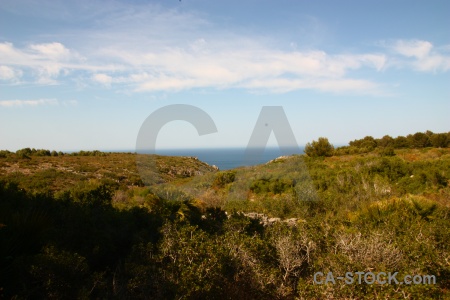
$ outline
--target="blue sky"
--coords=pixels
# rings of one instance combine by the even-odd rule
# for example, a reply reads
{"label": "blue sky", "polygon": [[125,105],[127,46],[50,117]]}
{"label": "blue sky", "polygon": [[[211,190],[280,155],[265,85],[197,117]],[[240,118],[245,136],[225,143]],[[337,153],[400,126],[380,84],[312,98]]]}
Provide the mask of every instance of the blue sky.
{"label": "blue sky", "polygon": [[[174,121],[164,126],[158,136],[157,148],[231,147],[247,145],[262,106],[283,106],[297,141],[301,145],[323,135],[336,145],[369,135],[380,137],[386,134],[395,136],[428,130],[439,132],[450,131],[450,1],[255,1],[251,0],[231,1],[184,0],[144,1],[19,1],[1,0],[0,9],[0,149],[16,150],[25,147],[65,150],[92,150],[134,149],[140,126],[152,112],[169,104],[190,104],[200,108],[210,115],[216,124],[218,133],[198,137],[195,128],[183,121]],[[272,136],[268,145],[276,145],[276,139]]]}

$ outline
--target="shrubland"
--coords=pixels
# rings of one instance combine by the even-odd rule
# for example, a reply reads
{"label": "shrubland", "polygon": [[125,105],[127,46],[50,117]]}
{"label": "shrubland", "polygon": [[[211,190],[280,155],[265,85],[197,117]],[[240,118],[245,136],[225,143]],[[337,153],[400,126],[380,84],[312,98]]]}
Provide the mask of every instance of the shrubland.
{"label": "shrubland", "polygon": [[[160,182],[146,186],[137,172],[135,154],[111,153],[88,155],[41,155],[0,151],[0,295],[4,298],[33,298],[208,299],[443,299],[450,295],[450,151],[446,134],[427,133],[405,137],[376,139],[368,137],[353,142],[347,147],[335,148],[332,155],[296,155],[283,157],[262,165],[219,171],[191,158],[155,156],[156,165],[162,178]],[[398,272],[397,280],[402,281],[405,275],[434,275],[437,283],[427,285],[365,284],[338,282],[334,284],[314,284],[314,274],[332,272],[336,276],[359,272]],[[262,222],[267,217],[271,222]]]}

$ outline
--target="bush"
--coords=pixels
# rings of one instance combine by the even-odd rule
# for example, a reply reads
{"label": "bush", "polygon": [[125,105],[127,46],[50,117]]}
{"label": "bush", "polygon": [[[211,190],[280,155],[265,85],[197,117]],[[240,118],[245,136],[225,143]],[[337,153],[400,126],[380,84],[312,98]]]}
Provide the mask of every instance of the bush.
{"label": "bush", "polygon": [[37,149],[39,150],[35,150],[37,151],[33,153],[33,155],[38,156],[51,156],[51,152],[49,150],[43,149]]}
{"label": "bush", "polygon": [[74,152],[69,155],[76,156],[100,156],[100,157],[108,155],[107,153],[99,151],[100,150],[88,151],[81,150],[78,152]]}
{"label": "bush", "polygon": [[293,180],[285,179],[270,179],[262,178],[255,181],[251,184],[250,189],[253,192],[258,194],[262,193],[266,193],[281,194],[285,192],[291,191],[295,184]]}
{"label": "bush", "polygon": [[377,141],[371,136],[367,136],[362,139],[349,142],[350,146],[354,146],[358,148],[367,148],[369,153],[369,151],[371,151],[377,147]]}
{"label": "bush", "polygon": [[419,132],[418,132],[413,135],[408,135],[409,140],[410,138],[411,143],[414,148],[423,148],[431,146],[431,144],[429,136],[427,134]]}
{"label": "bush", "polygon": [[411,146],[410,142],[406,137],[402,136],[398,136],[394,141],[394,147],[397,149],[406,148],[410,148]]}
{"label": "bush", "polygon": [[386,135],[379,139],[377,141],[377,145],[381,147],[393,147],[394,145],[394,140],[391,136],[387,135]]}
{"label": "bush", "polygon": [[0,158],[4,158],[8,157],[11,153],[10,151],[6,150],[0,150]]}
{"label": "bush", "polygon": [[328,157],[333,155],[334,153],[334,146],[329,142],[327,138],[323,137],[319,137],[318,141],[314,141],[311,143],[307,143],[304,150],[307,155],[311,157],[324,157],[322,156]]}
{"label": "bush", "polygon": [[382,148],[379,152],[380,156],[395,156],[394,148],[392,147],[385,147],[387,148]]}
{"label": "bush", "polygon": [[441,147],[439,148],[447,147],[449,143],[449,141],[447,135],[448,134],[442,133],[440,134],[433,134],[431,138],[431,143],[433,147]]}
{"label": "bush", "polygon": [[213,182],[213,187],[223,188],[226,184],[234,182],[236,172],[234,171],[230,171],[226,172],[219,172],[216,176]]}
{"label": "bush", "polygon": [[24,149],[17,150],[16,153],[17,157],[22,159],[24,158],[29,159],[32,154],[32,150],[29,148],[22,148]]}

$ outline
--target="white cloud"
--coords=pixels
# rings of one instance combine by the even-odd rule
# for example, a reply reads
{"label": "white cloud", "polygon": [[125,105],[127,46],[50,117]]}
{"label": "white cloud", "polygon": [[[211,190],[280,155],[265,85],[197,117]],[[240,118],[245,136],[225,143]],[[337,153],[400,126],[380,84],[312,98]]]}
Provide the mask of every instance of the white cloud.
{"label": "white cloud", "polygon": [[15,70],[17,76],[23,76],[26,83],[33,82],[39,84],[57,84],[60,79],[68,75],[71,71],[82,70],[93,71],[104,68],[107,70],[112,70],[117,69],[110,65],[106,65],[100,68],[95,65],[85,64],[85,58],[80,55],[75,51],[69,49],[62,44],[56,42],[52,43],[32,44],[21,49],[17,48],[11,43],[4,42],[0,44],[0,64],[8,68]]}
{"label": "white cloud", "polygon": [[58,100],[54,99],[37,99],[35,100],[1,100],[0,103],[0,107],[22,107],[29,106],[33,107],[47,105],[58,105]]}
{"label": "white cloud", "polygon": [[[39,84],[55,84],[67,74],[82,72],[77,78],[89,79],[88,85],[93,83],[129,91],[149,92],[158,91],[176,91],[195,88],[238,88],[255,90],[256,82],[265,82],[258,89],[277,92],[306,88],[325,90],[325,85],[336,80],[351,80],[351,71],[366,68],[378,71],[382,69],[386,59],[383,54],[372,53],[342,54],[327,53],[319,49],[308,51],[301,51],[291,47],[284,49],[274,47],[275,43],[253,34],[241,34],[234,30],[228,30],[218,27],[212,22],[193,12],[165,9],[155,5],[131,6],[127,5],[125,10],[117,3],[108,12],[114,11],[115,17],[95,19],[97,26],[87,31],[82,30],[74,34],[70,42],[76,49],[69,47],[64,42],[42,43],[35,43],[20,49],[9,43],[0,44],[0,63],[22,69],[23,73]],[[76,36],[82,36],[83,40],[77,42]],[[350,90],[352,85],[346,85]]]}
{"label": "white cloud", "polygon": [[112,82],[112,77],[106,74],[94,74],[92,77],[92,79],[96,82],[106,85],[110,85]]}
{"label": "white cloud", "polygon": [[387,56],[384,54],[366,54],[364,55],[360,55],[358,58],[360,61],[375,68],[378,71],[382,70],[386,65],[387,60]]}
{"label": "white cloud", "polygon": [[[128,91],[148,92],[161,91],[177,91],[195,88],[236,88],[274,92],[283,92],[301,89],[340,92],[374,92],[382,86],[361,75],[383,71],[394,65],[411,68],[420,71],[448,71],[450,67],[449,57],[435,50],[430,42],[417,40],[400,40],[392,42],[389,47],[395,53],[329,53],[320,49],[300,50],[296,47],[277,47],[277,41],[251,34],[240,34],[238,30],[227,30],[216,27],[214,23],[192,12],[165,9],[154,5],[130,6],[122,7],[119,2],[108,8],[107,19],[100,13],[96,14],[95,26],[87,31],[72,32],[73,39],[67,39],[74,47],[69,47],[61,41],[49,43],[33,43],[20,49],[8,42],[0,43],[0,64],[8,68],[0,71],[0,78],[13,76],[9,70],[18,70],[30,81],[40,84],[57,84],[63,80],[76,78],[80,87],[96,84]],[[360,70],[357,79],[353,74]],[[80,86],[80,77],[85,80]],[[82,40],[75,37],[82,36]]]}
{"label": "white cloud", "polygon": [[60,60],[68,57],[70,52],[59,43],[45,44],[36,44],[24,49],[17,49],[10,43],[5,43],[0,43],[0,63],[6,65],[10,68],[20,69],[19,73],[32,78],[37,84],[55,84],[58,77],[64,73],[64,67],[61,63]]}
{"label": "white cloud", "polygon": [[0,66],[0,80],[4,80],[15,81],[19,79],[20,76],[21,78],[22,73],[20,70],[16,70],[10,67],[6,66]]}
{"label": "white cloud", "polygon": [[446,56],[438,54],[433,54],[435,55],[430,55],[423,58],[419,60],[414,63],[415,68],[420,71],[445,71],[443,72],[450,70],[450,56]]}
{"label": "white cloud", "polygon": [[[199,55],[186,51],[175,51],[158,54],[150,53],[143,55],[142,65],[157,71],[150,73],[142,73],[129,76],[129,81],[137,84],[136,91],[180,90],[189,88],[202,87],[260,89],[277,92],[289,91],[299,89],[314,89],[327,90],[326,84],[332,85],[328,90],[337,90],[335,82],[359,82],[345,77],[349,71],[366,67],[382,70],[386,59],[383,55],[374,54],[366,55],[329,55],[322,51],[299,52],[295,51],[285,52],[277,50],[264,49],[253,52],[248,50],[234,51],[227,49],[223,53],[203,54]],[[362,90],[359,85],[351,84],[344,84],[339,90]],[[372,84],[371,88],[377,85]]]}
{"label": "white cloud", "polygon": [[65,46],[60,43],[56,42],[52,42],[54,43],[34,44],[30,45],[29,48],[39,54],[45,57],[56,59],[66,58],[70,57],[70,51]]}
{"label": "white cloud", "polygon": [[22,53],[13,47],[13,44],[8,42],[2,42],[4,43],[0,43],[0,48],[1,60],[5,63],[9,63],[13,64],[17,61],[19,61],[22,57]]}
{"label": "white cloud", "polygon": [[399,40],[394,43],[393,48],[396,52],[402,55],[409,57],[423,58],[429,54],[433,46],[430,42],[426,41],[416,40]]}
{"label": "white cloud", "polygon": [[436,49],[431,42],[420,40],[399,40],[394,42],[390,48],[394,50],[395,53],[401,56],[409,58],[409,60],[393,59],[395,65],[403,67],[411,68],[418,71],[425,72],[445,72],[450,70],[450,55],[445,50],[450,46],[446,45],[439,48],[441,49]]}

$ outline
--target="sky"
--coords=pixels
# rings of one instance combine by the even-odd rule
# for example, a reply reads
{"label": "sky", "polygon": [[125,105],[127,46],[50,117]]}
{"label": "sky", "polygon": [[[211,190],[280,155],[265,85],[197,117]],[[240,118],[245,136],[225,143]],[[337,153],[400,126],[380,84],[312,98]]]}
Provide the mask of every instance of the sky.
{"label": "sky", "polygon": [[[387,134],[394,137],[422,131],[450,132],[450,1],[356,1],[249,0],[209,1],[205,0],[113,1],[1,0],[0,5],[0,149],[16,150],[27,147],[66,151],[87,150],[134,150],[140,128],[151,114],[169,105],[179,104],[190,105],[202,110],[214,121],[216,132],[200,136],[193,125],[184,120],[174,120],[163,126],[157,135],[156,148],[211,148],[247,146],[261,111],[266,106],[282,106],[297,143],[301,145],[325,136],[336,146],[369,135],[379,138]],[[277,146],[277,140],[272,133],[268,146]]]}

